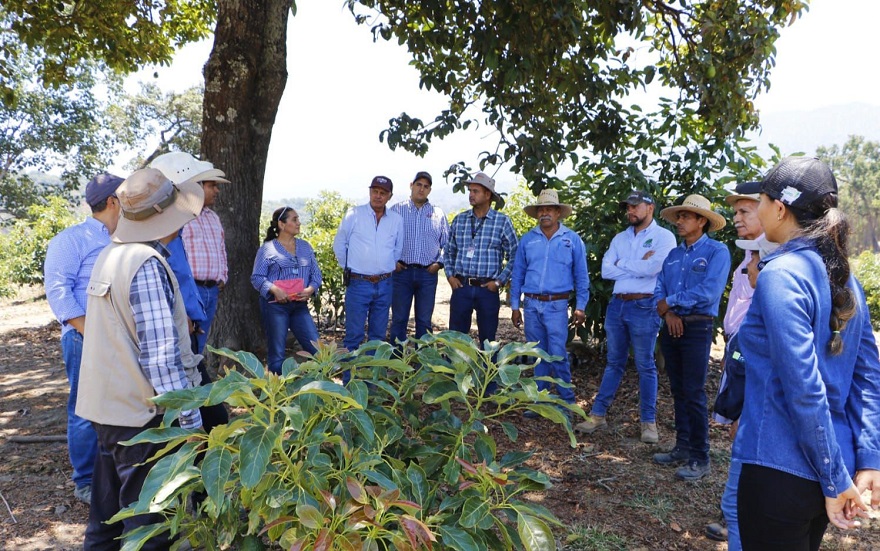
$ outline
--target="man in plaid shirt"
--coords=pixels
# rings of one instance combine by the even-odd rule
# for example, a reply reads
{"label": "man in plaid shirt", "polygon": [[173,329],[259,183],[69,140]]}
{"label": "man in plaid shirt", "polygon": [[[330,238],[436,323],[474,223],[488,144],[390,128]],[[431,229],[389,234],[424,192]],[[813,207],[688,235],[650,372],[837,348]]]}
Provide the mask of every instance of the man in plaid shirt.
{"label": "man in plaid shirt", "polygon": [[513,259],[516,253],[518,240],[510,218],[491,208],[493,200],[497,208],[503,208],[504,200],[495,191],[495,180],[483,173],[477,173],[472,179],[465,182],[469,192],[469,202],[473,208],[456,216],[452,223],[448,242],[444,251],[444,265],[451,290],[449,329],[468,334],[470,330],[472,313],[476,311],[479,340],[481,344],[486,340],[495,341],[500,305],[499,289],[510,279]]}

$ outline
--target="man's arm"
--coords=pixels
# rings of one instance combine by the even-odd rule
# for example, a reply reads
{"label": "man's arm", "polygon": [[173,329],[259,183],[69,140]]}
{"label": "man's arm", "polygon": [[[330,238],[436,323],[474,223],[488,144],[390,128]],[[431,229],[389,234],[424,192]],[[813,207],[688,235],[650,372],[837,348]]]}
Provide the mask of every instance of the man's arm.
{"label": "man's arm", "polygon": [[696,285],[665,297],[667,306],[682,306],[686,308],[706,308],[719,299],[724,291],[730,270],[730,256],[726,246],[714,247],[712,253],[707,255],[707,261],[706,274],[700,282]]}
{"label": "man's arm", "polygon": [[354,209],[350,208],[346,213],[341,222],[333,241],[333,249],[338,263],[341,268],[347,266],[347,252],[351,230],[354,223]]}
{"label": "man's arm", "polygon": [[657,275],[661,271],[663,263],[667,256],[676,245],[675,238],[670,233],[658,231],[655,236],[656,245],[645,254],[636,259],[626,259],[622,258],[617,261],[617,267],[636,277],[652,277]]}
{"label": "man's arm", "polygon": [[505,221],[502,227],[502,242],[503,258],[506,259],[506,264],[500,273],[498,278],[502,285],[509,280],[512,271],[518,248],[518,239],[510,218],[505,215]]}
{"label": "man's arm", "polygon": [[76,246],[67,239],[67,234],[61,233],[53,238],[48,245],[44,267],[44,285],[49,305],[58,321],[63,324],[68,323],[83,335],[85,314],[84,306],[79,305],[74,296],[74,289],[81,263]]}

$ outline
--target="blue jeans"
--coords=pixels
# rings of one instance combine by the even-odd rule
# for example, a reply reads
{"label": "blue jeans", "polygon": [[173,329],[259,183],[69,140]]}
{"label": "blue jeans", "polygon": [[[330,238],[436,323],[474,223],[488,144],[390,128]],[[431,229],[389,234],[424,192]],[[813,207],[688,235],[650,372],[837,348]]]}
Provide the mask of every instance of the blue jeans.
{"label": "blue jeans", "polygon": [[654,353],[657,336],[661,321],[656,312],[653,298],[626,301],[613,297],[606,310],[605,327],[607,339],[607,353],[606,366],[596,398],[591,411],[592,415],[605,416],[613,401],[623,377],[631,345],[639,380],[640,404],[640,418],[642,422],[653,423],[657,419],[655,411],[658,381]]}
{"label": "blue jeans", "polygon": [[415,337],[418,338],[432,331],[431,319],[434,308],[438,278],[437,274],[431,274],[424,268],[410,267],[393,274],[393,294],[391,306],[392,316],[390,339],[392,343],[405,341],[407,337],[407,324],[413,301],[415,302]]}
{"label": "blue jeans", "polygon": [[450,302],[450,308],[449,329],[466,334],[470,333],[472,313],[476,310],[479,343],[481,348],[484,341],[494,341],[496,337],[500,304],[499,292],[491,292],[488,288],[480,286],[465,285],[452,291]]}
{"label": "blue jeans", "polygon": [[270,302],[265,298],[261,296],[260,301],[261,312],[267,337],[267,356],[269,371],[280,375],[282,365],[286,355],[286,343],[288,331],[292,331],[303,350],[313,354],[317,352],[317,347],[312,343],[318,341],[319,337],[317,329],[306,302],[294,302],[284,303]]}
{"label": "blue jeans", "polygon": [[742,546],[739,534],[739,530],[737,508],[737,492],[742,464],[739,460],[732,459],[730,463],[728,477],[724,492],[722,496],[721,505],[722,512],[726,522],[728,531],[728,551],[742,551]]}
{"label": "blue jeans", "polygon": [[707,399],[705,387],[711,345],[713,338],[713,320],[700,320],[685,323],[682,337],[672,339],[665,324],[660,332],[660,342],[674,403],[676,438],[676,448],[690,452],[690,461],[695,461],[700,464],[708,464],[709,458],[708,420]]}
{"label": "blue jeans", "polygon": [[[375,283],[359,279],[352,279],[346,290],[345,299],[345,334],[343,345],[348,351],[354,351],[364,342],[365,330],[365,324],[367,340],[385,340],[388,328],[389,310],[392,300],[393,281],[389,278]],[[346,370],[343,374],[343,382],[347,384],[351,376],[350,372]]]}
{"label": "blue jeans", "polygon": [[[538,342],[538,347],[553,356],[561,356],[561,360],[552,362],[540,361],[535,365],[534,372],[535,377],[547,376],[559,379],[567,383],[571,383],[571,374],[566,346],[568,334],[568,322],[569,316],[567,299],[544,302],[526,297],[524,304],[524,329],[527,342]],[[575,404],[575,394],[573,388],[566,388],[557,386],[558,395],[565,401],[571,404]],[[538,390],[551,390],[553,384],[547,381],[537,381]]]}
{"label": "blue jeans", "polygon": [[83,336],[75,330],[70,330],[63,335],[61,341],[62,353],[70,388],[67,406],[67,432],[68,452],[73,471],[72,479],[77,488],[91,485],[97,451],[97,437],[91,422],[80,417],[75,414],[83,341]]}
{"label": "blue jeans", "polygon": [[206,318],[204,322],[200,323],[200,328],[204,333],[197,333],[198,345],[199,348],[197,353],[203,353],[212,323],[216,313],[219,294],[219,286],[208,287],[197,285],[198,291],[205,310]]}

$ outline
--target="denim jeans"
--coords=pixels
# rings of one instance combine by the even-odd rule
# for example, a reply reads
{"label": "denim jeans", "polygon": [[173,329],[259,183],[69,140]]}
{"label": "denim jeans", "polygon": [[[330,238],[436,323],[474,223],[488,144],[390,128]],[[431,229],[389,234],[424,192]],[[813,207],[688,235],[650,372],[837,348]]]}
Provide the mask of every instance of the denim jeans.
{"label": "denim jeans", "polygon": [[665,324],[660,333],[660,342],[665,361],[666,369],[674,402],[676,437],[676,448],[690,452],[690,460],[706,465],[709,460],[708,420],[707,399],[705,387],[711,345],[713,338],[713,320],[700,320],[684,323],[684,334],[678,338],[671,338]]}
{"label": "denim jeans", "polygon": [[640,404],[640,418],[642,422],[651,423],[656,421],[657,371],[654,356],[656,340],[661,321],[656,312],[653,298],[626,301],[613,297],[606,310],[605,327],[607,339],[607,353],[606,366],[596,398],[591,411],[592,415],[605,416],[613,401],[623,377],[631,345],[639,380]]}
{"label": "denim jeans", "polygon": [[83,342],[83,336],[75,330],[69,330],[61,338],[62,353],[70,388],[67,409],[67,432],[68,452],[73,471],[72,479],[77,487],[89,486],[92,481],[95,460],[97,455],[97,437],[91,422],[76,415],[75,412]]}
{"label": "denim jeans", "polygon": [[213,320],[215,316],[217,308],[219,293],[219,286],[208,287],[197,285],[198,291],[205,310],[206,318],[204,322],[200,323],[200,329],[204,332],[197,334],[198,344],[199,348],[197,352],[200,354],[204,352],[205,346]]}
{"label": "denim jeans", "polygon": [[[345,299],[345,335],[343,343],[344,347],[350,351],[354,351],[364,342],[365,330],[365,324],[367,340],[385,340],[388,328],[389,312],[392,300],[393,281],[389,278],[375,283],[359,279],[352,279],[346,290]],[[351,376],[350,372],[346,370],[343,374],[343,382],[347,384]]]}
{"label": "denim jeans", "polygon": [[407,337],[407,325],[413,301],[415,302],[415,337],[419,338],[427,333],[432,333],[431,317],[434,309],[438,278],[437,274],[431,274],[424,268],[410,267],[393,274],[392,319],[390,337],[391,342],[405,341]]}
{"label": "denim jeans", "polygon": [[286,343],[288,331],[292,331],[303,350],[313,354],[317,352],[317,348],[313,343],[319,340],[318,331],[308,307],[308,303],[299,301],[286,303],[269,302],[266,298],[260,297],[260,305],[263,322],[267,337],[267,357],[269,370],[274,373],[279,374],[286,355]]}
{"label": "denim jeans", "polygon": [[[564,299],[544,302],[526,297],[524,304],[524,328],[526,340],[530,342],[537,342],[539,348],[554,356],[561,356],[561,360],[552,362],[540,361],[534,366],[534,377],[551,377],[559,379],[567,383],[571,383],[571,374],[566,345],[568,334],[568,300]],[[575,393],[573,388],[565,388],[557,386],[558,395],[565,401],[571,404],[575,404]],[[538,390],[551,390],[553,383],[546,381],[537,381]]]}
{"label": "denim jeans", "polygon": [[729,466],[728,478],[722,498],[721,503],[722,512],[727,525],[728,533],[728,551],[742,551],[742,546],[739,532],[737,508],[737,489],[742,467],[742,463],[736,459],[732,459]]}
{"label": "denim jeans", "polygon": [[485,340],[494,341],[496,337],[500,304],[499,292],[491,292],[488,288],[480,286],[470,286],[465,284],[461,287],[452,291],[450,302],[449,329],[467,334],[470,332],[472,314],[476,310],[479,343],[481,347]]}
{"label": "denim jeans", "polygon": [[[92,496],[83,548],[92,551],[120,550],[122,542],[116,538],[139,527],[163,521],[160,514],[137,515],[111,524],[105,523],[116,513],[137,500],[144,482],[153,464],[146,461],[164,447],[164,443],[145,443],[132,446],[123,446],[118,443],[132,438],[148,428],[158,427],[163,417],[157,416],[142,427],[125,427],[94,424],[100,446],[92,486]],[[145,542],[141,550],[167,550],[171,544],[166,532]]]}

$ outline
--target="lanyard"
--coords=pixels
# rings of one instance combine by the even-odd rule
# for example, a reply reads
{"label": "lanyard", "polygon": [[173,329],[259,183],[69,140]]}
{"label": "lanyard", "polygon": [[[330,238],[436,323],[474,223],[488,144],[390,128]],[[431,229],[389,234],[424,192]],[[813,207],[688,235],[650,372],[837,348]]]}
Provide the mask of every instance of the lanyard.
{"label": "lanyard", "polygon": [[472,243],[475,239],[475,236],[480,230],[488,217],[482,217],[478,225],[474,223],[474,218],[471,219]]}

